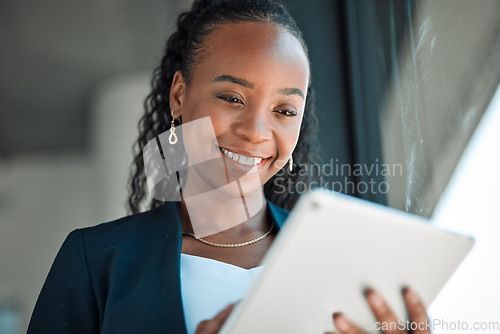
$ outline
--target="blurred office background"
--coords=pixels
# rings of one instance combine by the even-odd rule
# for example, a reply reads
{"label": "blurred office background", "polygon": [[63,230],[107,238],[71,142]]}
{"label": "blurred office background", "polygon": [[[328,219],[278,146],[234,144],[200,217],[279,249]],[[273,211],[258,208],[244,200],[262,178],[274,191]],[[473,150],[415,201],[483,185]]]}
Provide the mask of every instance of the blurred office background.
{"label": "blurred office background", "polygon": [[[500,0],[438,0],[314,1],[285,0],[286,4],[301,27],[309,47],[317,98],[323,159],[326,163],[370,166],[401,165],[401,173],[362,175],[321,175],[327,188],[334,181],[358,185],[387,182],[389,191],[366,191],[361,187],[335,189],[413,213],[432,218],[431,223],[476,236],[477,246],[431,308],[435,316],[491,320],[500,307],[499,267],[495,262],[500,256],[500,216],[495,209],[500,183],[496,175],[499,161],[500,95],[497,91],[500,79]],[[126,215],[126,182],[143,101],[149,89],[149,79],[162,54],[165,41],[174,28],[177,15],[192,4],[190,0],[155,0],[144,3],[127,0],[93,1],[26,1],[0,0],[0,263],[0,334],[16,334],[24,331],[38,294],[52,262],[66,235],[75,228],[90,226]]]}

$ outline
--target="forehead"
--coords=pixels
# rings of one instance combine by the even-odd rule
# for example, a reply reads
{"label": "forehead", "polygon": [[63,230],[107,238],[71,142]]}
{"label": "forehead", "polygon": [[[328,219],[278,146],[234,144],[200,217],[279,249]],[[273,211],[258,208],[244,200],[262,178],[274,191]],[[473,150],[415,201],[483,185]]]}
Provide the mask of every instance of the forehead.
{"label": "forehead", "polygon": [[299,85],[306,90],[309,82],[309,63],[306,53],[297,38],[284,28],[271,23],[263,22],[239,22],[219,25],[207,36],[203,48],[203,55],[195,68],[194,74],[209,78],[214,75],[227,74],[244,76],[248,80],[257,82],[265,77],[267,81],[272,76],[272,83],[286,87],[293,85]]}

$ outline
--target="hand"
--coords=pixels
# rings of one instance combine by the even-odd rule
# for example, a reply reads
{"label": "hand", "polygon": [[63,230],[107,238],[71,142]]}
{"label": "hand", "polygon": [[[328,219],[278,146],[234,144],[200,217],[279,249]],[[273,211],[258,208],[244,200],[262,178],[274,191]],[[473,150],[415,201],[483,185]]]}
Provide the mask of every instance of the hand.
{"label": "hand", "polygon": [[[426,325],[429,323],[425,308],[421,300],[412,290],[406,288],[403,294],[406,306],[409,314],[410,322],[398,322],[398,318],[394,314],[380,294],[375,291],[370,289],[366,294],[367,301],[376,319],[382,333],[391,334],[430,334],[430,328]],[[363,331],[350,322],[345,316],[340,313],[335,313],[333,316],[335,326],[340,333],[345,334],[362,334]],[[414,330],[410,329],[417,328]]]}
{"label": "hand", "polygon": [[230,304],[219,313],[211,320],[205,320],[199,323],[196,329],[195,334],[214,334],[218,332],[222,326],[233,309],[235,304]]}

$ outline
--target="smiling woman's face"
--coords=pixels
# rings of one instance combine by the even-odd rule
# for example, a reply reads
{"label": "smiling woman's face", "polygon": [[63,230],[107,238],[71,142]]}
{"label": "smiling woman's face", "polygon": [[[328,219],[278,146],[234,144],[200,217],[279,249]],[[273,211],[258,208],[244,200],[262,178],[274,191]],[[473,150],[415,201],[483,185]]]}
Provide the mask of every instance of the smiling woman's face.
{"label": "smiling woman's face", "polygon": [[[192,71],[189,84],[187,85],[179,70],[174,77],[170,95],[170,105],[176,117],[182,116],[183,123],[210,116],[214,129],[217,142],[221,150],[227,174],[236,178],[246,173],[259,173],[261,184],[265,183],[287,163],[297,142],[303,116],[309,79],[309,65],[307,57],[299,41],[285,29],[272,23],[254,22],[239,22],[219,25],[206,39],[202,54]],[[199,143],[210,149],[209,143]]]}

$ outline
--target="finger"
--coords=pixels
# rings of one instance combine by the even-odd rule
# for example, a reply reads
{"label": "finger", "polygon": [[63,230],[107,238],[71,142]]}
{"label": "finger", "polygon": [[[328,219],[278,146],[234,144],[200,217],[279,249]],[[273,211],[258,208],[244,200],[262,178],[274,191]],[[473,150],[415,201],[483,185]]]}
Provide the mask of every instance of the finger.
{"label": "finger", "polygon": [[339,313],[334,313],[333,315],[333,319],[335,327],[340,333],[345,334],[363,334],[363,332],[348,320],[343,314]]}
{"label": "finger", "polygon": [[219,324],[222,325],[230,314],[234,307],[234,304],[229,304],[229,305],[215,316],[213,320],[214,321]]}
{"label": "finger", "polygon": [[398,318],[394,314],[388,305],[380,294],[373,289],[369,289],[365,294],[369,305],[371,309],[374,314],[379,326],[383,333],[390,334],[397,334],[406,333],[401,331],[401,328],[398,328]]}
{"label": "finger", "polygon": [[195,334],[213,334],[217,332],[216,326],[215,325],[212,320],[204,320],[199,323],[196,329]]}
{"label": "finger", "polygon": [[430,326],[429,321],[424,304],[415,292],[409,288],[405,288],[403,293],[406,305],[412,325],[415,330],[411,333],[420,334],[430,334]]}
{"label": "finger", "polygon": [[216,334],[220,329],[231,312],[234,307],[234,304],[229,304],[228,306],[216,315],[213,319],[209,320],[205,320],[199,323],[196,329],[196,334]]}

